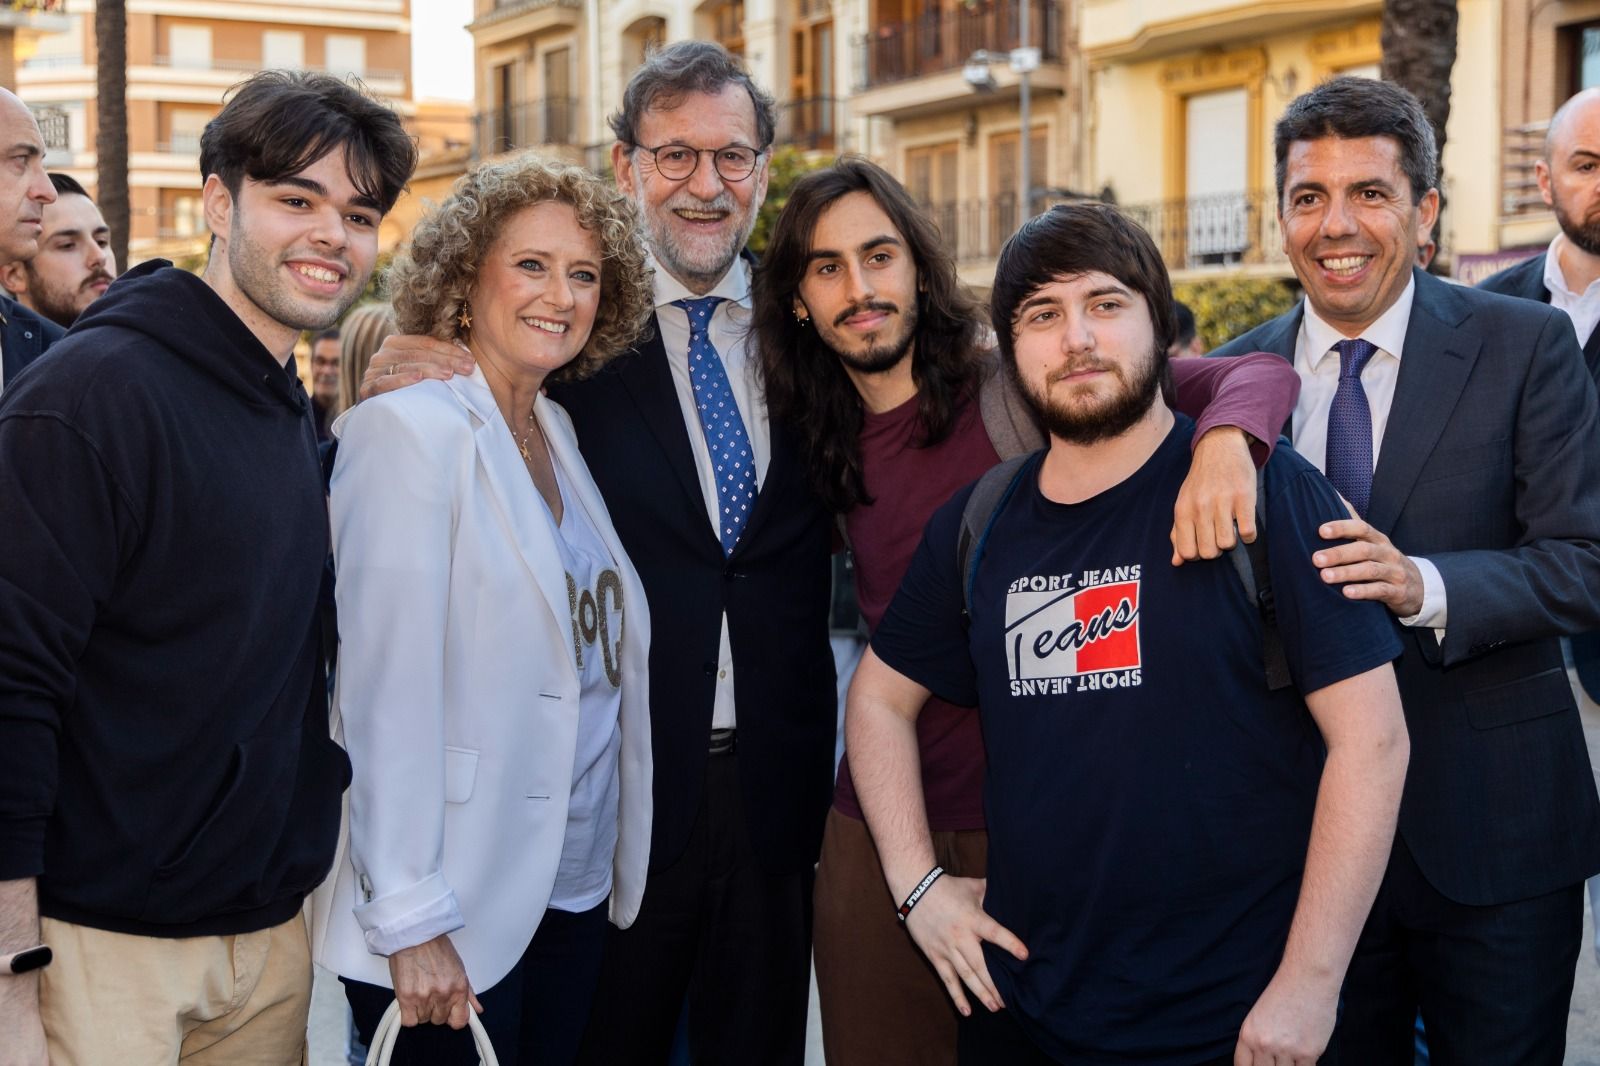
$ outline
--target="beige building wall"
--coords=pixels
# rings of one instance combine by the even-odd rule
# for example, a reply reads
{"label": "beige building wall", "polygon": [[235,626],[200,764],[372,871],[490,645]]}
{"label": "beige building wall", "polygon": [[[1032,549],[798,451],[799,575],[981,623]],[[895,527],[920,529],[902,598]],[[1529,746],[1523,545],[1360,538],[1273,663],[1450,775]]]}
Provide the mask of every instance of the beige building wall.
{"label": "beige building wall", "polygon": [[[227,90],[268,63],[269,33],[280,47],[298,43],[299,68],[356,74],[409,121],[413,115],[410,63],[410,0],[128,0],[127,20],[129,175],[131,216],[130,257],[136,261],[154,255],[185,255],[204,248],[204,226],[199,214],[198,134],[205,121],[219,110]],[[47,166],[72,174],[93,192],[96,182],[94,0],[68,0],[69,28],[41,40],[18,72],[19,95],[32,106],[66,114],[67,138],[47,154]],[[208,38],[209,51],[185,49]],[[359,70],[345,70],[359,56]]]}

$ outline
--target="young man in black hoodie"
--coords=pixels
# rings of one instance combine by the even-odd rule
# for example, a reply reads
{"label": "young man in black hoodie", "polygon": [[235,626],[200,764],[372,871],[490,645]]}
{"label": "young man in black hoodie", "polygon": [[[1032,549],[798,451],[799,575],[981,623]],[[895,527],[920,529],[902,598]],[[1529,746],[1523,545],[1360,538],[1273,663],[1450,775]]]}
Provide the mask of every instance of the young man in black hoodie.
{"label": "young man in black hoodie", "polygon": [[[349,763],[328,735],[317,600],[327,546],[325,503],[307,397],[295,374],[291,351],[300,331],[330,326],[361,293],[376,262],[378,225],[411,175],[417,153],[392,110],[330,76],[266,72],[247,80],[201,137],[202,202],[214,242],[203,278],[155,261],[130,271],[0,402],[0,510],[7,530],[0,565],[0,1063],[81,1062],[299,1062],[312,978],[300,905],[332,863]],[[55,952],[48,968],[11,974],[43,953],[6,960],[39,944]]]}

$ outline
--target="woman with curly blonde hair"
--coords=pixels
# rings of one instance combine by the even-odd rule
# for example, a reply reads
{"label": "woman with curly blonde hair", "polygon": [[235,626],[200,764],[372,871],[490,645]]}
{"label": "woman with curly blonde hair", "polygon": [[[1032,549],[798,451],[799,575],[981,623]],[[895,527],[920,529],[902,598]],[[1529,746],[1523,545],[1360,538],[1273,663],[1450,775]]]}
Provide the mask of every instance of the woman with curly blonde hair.
{"label": "woman with curly blonde hair", "polygon": [[651,313],[652,290],[633,208],[619,192],[579,168],[525,154],[473,168],[417,227],[389,280],[398,327],[460,344],[476,361],[475,373],[367,399],[347,415],[331,486],[341,650],[334,706],[353,768],[348,840],[313,909],[313,948],[319,962],[341,975],[362,1037],[367,1041],[393,998],[404,1026],[394,1063],[476,1063],[467,1011],[478,1010],[503,1064],[573,1062],[597,979],[606,918],[626,927],[639,912],[651,832],[651,765],[646,666],[649,622],[642,590],[580,453],[566,412],[541,393],[546,382],[586,377],[632,345]]}

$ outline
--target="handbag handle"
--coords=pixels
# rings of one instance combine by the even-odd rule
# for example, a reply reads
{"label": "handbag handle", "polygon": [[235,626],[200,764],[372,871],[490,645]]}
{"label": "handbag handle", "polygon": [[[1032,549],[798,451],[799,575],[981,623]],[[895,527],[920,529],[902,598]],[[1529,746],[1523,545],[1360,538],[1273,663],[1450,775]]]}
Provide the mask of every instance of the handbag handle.
{"label": "handbag handle", "polygon": [[[391,1003],[383,1015],[374,1034],[365,1066],[389,1066],[399,1034],[403,1027],[400,1022],[400,1008],[397,1000]],[[498,1060],[488,1036],[476,1012],[468,1007],[468,1023],[482,1066],[499,1066]]]}

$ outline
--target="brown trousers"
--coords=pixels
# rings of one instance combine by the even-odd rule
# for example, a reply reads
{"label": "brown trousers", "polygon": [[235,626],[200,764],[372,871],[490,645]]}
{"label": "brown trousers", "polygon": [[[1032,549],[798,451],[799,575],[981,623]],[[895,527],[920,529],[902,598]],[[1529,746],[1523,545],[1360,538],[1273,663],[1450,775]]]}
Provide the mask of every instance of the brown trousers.
{"label": "brown trousers", "polygon": [[44,940],[53,948],[54,962],[41,973],[41,1012],[52,1066],[164,1066],[181,1062],[194,1066],[298,1066],[304,1062],[312,973],[305,919],[298,914],[280,926],[247,934],[167,939],[115,933],[45,918],[41,922]]}
{"label": "brown trousers", "polygon": [[[833,809],[828,814],[815,890],[814,959],[826,1061],[833,1066],[956,1066],[957,1015],[945,987],[895,915],[899,901],[892,898],[884,880],[878,856],[865,823]],[[984,830],[938,831],[932,833],[936,862],[954,876],[984,877],[988,837]]]}

